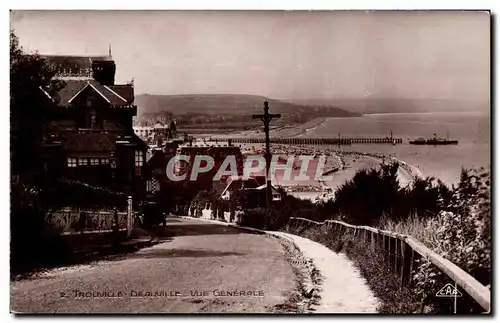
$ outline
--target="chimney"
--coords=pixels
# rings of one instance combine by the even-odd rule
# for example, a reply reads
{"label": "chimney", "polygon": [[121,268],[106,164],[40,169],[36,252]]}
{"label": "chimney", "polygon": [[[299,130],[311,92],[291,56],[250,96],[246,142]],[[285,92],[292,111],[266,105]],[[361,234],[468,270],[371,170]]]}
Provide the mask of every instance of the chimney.
{"label": "chimney", "polygon": [[92,60],[92,77],[97,81],[103,85],[109,86],[114,85],[115,81],[115,77],[116,67],[114,60]]}

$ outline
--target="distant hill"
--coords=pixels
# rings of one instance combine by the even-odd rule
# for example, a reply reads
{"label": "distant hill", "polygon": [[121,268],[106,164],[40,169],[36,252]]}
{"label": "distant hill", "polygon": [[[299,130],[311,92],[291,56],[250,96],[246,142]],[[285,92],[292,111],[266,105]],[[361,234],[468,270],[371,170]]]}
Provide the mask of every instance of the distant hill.
{"label": "distant hill", "polygon": [[247,115],[255,113],[261,113],[264,106],[264,101],[268,101],[271,113],[294,114],[315,114],[336,117],[343,117],[358,116],[359,113],[348,111],[332,106],[319,105],[299,104],[272,99],[260,96],[250,95],[217,94],[189,95],[159,95],[141,94],[136,96],[135,103],[138,107],[138,115],[140,116],[165,112],[176,115],[191,114],[225,115],[225,116],[238,115]]}
{"label": "distant hill", "polygon": [[490,103],[487,101],[471,100],[457,100],[435,99],[383,99],[367,98],[365,99],[313,99],[291,100],[282,100],[290,103],[304,105],[332,105],[344,110],[366,114],[373,113],[389,113],[432,112],[437,111],[441,112],[448,111],[488,111],[490,108]]}

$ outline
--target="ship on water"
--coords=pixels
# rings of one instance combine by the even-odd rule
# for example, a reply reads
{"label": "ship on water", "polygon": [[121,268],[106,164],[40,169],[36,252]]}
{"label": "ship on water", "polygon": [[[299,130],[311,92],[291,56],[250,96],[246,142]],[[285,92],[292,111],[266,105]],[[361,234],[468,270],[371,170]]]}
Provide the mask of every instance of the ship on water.
{"label": "ship on water", "polygon": [[423,138],[419,138],[415,140],[409,142],[410,144],[419,145],[454,145],[458,144],[458,140],[450,140],[447,138],[443,138],[437,137],[435,133],[433,137],[434,138],[427,138],[429,139]]}

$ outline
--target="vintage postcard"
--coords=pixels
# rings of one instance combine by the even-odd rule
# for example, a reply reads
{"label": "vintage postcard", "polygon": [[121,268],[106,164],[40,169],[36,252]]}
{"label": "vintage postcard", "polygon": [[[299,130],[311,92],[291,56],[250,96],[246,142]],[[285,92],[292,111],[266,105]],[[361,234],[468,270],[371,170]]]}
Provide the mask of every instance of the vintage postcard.
{"label": "vintage postcard", "polygon": [[130,313],[151,314],[190,313],[285,314],[483,314],[491,312],[491,76],[491,14],[485,11],[15,11],[10,13],[10,123],[11,207],[10,258],[11,312],[17,314],[68,313]]}

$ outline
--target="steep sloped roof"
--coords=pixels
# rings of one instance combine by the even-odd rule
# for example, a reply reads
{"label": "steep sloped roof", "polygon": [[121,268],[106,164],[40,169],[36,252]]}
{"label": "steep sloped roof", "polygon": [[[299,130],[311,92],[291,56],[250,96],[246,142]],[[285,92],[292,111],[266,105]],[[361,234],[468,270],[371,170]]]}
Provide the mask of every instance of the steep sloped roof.
{"label": "steep sloped roof", "polygon": [[126,100],[131,105],[134,101],[134,89],[132,85],[131,84],[128,84],[124,85],[115,85],[109,86],[109,88]]}
{"label": "steep sloped roof", "polygon": [[57,94],[59,100],[58,103],[59,106],[68,106],[69,104],[69,100],[77,95],[86,86],[88,81],[86,80],[67,80],[69,81],[65,81],[65,85]]}
{"label": "steep sloped roof", "polygon": [[87,80],[69,80],[65,81],[65,85],[58,93],[58,106],[69,106],[74,99],[85,89],[88,87],[90,87],[108,102],[111,106],[126,106],[130,105],[130,102],[119,94],[109,87],[101,84],[93,79]]}
{"label": "steep sloped roof", "polygon": [[41,55],[46,60],[48,64],[52,65],[57,72],[56,76],[84,76],[91,77],[92,73],[92,61],[99,61],[108,60],[108,56],[81,56],[59,55]]}

